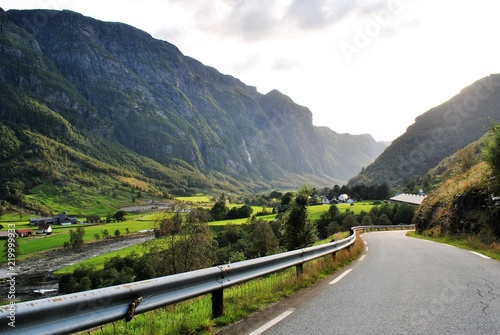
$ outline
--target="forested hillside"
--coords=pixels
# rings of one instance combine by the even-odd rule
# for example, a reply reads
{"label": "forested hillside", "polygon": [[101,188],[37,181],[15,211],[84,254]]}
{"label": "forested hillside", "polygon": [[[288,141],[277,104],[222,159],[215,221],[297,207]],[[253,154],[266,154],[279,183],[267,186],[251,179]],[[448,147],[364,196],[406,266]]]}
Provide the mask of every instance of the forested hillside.
{"label": "forested hillside", "polygon": [[254,88],[182,54],[176,46],[153,38],[147,33],[121,23],[105,23],[73,12],[37,10],[4,12],[0,10],[0,198],[29,208],[37,206],[24,197],[35,188],[44,185],[75,188],[88,187],[111,188],[140,180],[145,190],[162,194],[189,194],[204,190],[252,191],[268,189],[272,187],[288,189],[306,184],[323,186],[343,183],[375,159],[386,148],[368,135],[356,136],[336,133],[328,128],[312,126],[312,112],[276,90],[263,95]]}

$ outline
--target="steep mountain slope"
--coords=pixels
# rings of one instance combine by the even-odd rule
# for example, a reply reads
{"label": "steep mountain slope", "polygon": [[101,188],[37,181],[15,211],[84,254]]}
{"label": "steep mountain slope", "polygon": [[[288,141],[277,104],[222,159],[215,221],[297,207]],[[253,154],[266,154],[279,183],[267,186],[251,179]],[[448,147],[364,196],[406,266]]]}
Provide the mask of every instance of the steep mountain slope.
{"label": "steep mountain slope", "polygon": [[304,183],[315,184],[341,183],[375,159],[385,147],[368,136],[339,135],[329,129],[312,126],[312,112],[275,90],[263,95],[254,88],[184,55],[174,45],[153,38],[145,32],[121,23],[105,23],[73,12],[37,10],[4,12],[0,9],[0,125],[1,173],[0,198],[16,201],[33,187],[44,183],[73,182],[78,175],[102,173],[107,176],[132,176],[170,192],[181,191],[193,192],[200,189],[255,190],[273,187],[296,187]]}
{"label": "steep mountain slope", "polygon": [[409,127],[406,132],[392,143],[377,159],[359,174],[349,181],[349,185],[362,184],[379,184],[386,183],[393,187],[406,184],[412,179],[417,179],[426,173],[443,159],[451,155],[460,149],[477,140],[486,133],[491,122],[500,120],[500,74],[494,74],[477,81],[443,104],[432,109],[416,118],[415,123]]}

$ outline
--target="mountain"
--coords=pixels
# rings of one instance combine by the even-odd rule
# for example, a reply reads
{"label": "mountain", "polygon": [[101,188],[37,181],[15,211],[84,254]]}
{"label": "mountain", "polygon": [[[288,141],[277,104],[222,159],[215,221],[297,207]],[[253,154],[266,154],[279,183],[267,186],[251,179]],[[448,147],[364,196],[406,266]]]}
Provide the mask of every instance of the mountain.
{"label": "mountain", "polygon": [[416,118],[415,123],[408,127],[405,133],[394,141],[377,159],[349,181],[348,185],[365,184],[379,184],[386,183],[393,188],[401,187],[421,179],[427,172],[441,161],[455,152],[482,137],[487,131],[493,121],[500,121],[500,74],[493,74],[475,82],[464,89],[448,101],[430,110]]}
{"label": "mountain", "polygon": [[339,134],[325,127],[312,126],[312,112],[276,90],[263,94],[238,80],[181,53],[177,47],[165,41],[155,39],[145,32],[121,23],[102,22],[70,11],[28,10],[12,10],[5,12],[0,9],[0,170],[0,198],[19,203],[30,190],[41,185],[97,184],[134,179],[147,184],[153,189],[175,194],[211,189],[235,191],[253,191],[274,188],[291,188],[306,184],[323,186],[328,184],[343,183],[375,159],[386,147],[368,135]]}

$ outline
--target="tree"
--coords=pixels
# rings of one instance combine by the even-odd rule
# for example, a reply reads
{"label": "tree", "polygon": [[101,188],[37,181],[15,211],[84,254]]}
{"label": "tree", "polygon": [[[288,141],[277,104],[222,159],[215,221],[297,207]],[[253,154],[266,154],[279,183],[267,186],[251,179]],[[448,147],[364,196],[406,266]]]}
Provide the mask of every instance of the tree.
{"label": "tree", "polygon": [[329,223],[326,229],[327,233],[327,236],[331,236],[340,231],[340,229],[339,225],[337,221],[332,221],[334,222]]}
{"label": "tree", "polygon": [[190,271],[206,267],[211,267],[216,260],[213,233],[206,223],[185,223],[181,231],[178,235],[172,235],[167,237],[168,249],[163,252],[165,263],[166,261],[167,271],[172,274]]}
{"label": "tree", "polygon": [[254,227],[252,243],[253,241],[253,249],[255,256],[259,257],[268,255],[273,254],[278,250],[279,242],[271,227],[267,221],[261,219],[254,222],[255,227]]}
{"label": "tree", "polygon": [[244,205],[240,207],[234,207],[229,210],[224,218],[225,219],[229,219],[248,218],[252,214],[253,210],[251,206],[247,205]]}
{"label": "tree", "polygon": [[363,217],[361,224],[363,226],[373,225],[373,223],[371,217],[368,215],[367,215]]}
{"label": "tree", "polygon": [[403,203],[399,205],[393,219],[393,223],[396,224],[411,224],[415,211],[415,207],[412,205]]}
{"label": "tree", "polygon": [[209,222],[214,220],[212,216],[210,214],[208,210],[198,207],[200,208],[195,208],[193,209],[187,214],[186,219],[186,223],[196,223],[205,222],[203,223]]}
{"label": "tree", "polygon": [[316,227],[313,221],[309,218],[307,206],[309,198],[312,193],[312,189],[308,187],[303,187],[297,194],[290,204],[290,206],[283,217],[283,222],[281,232],[287,250],[293,250],[299,248],[303,248],[311,245],[316,241],[317,235]]}
{"label": "tree", "polygon": [[342,229],[345,230],[349,230],[349,229],[358,225],[358,223],[355,215],[351,213],[350,213],[346,215],[342,221]]}
{"label": "tree", "polygon": [[216,221],[225,219],[229,210],[227,206],[226,205],[225,201],[221,200],[221,201],[216,202],[212,208],[210,210],[210,214],[213,218]]}
{"label": "tree", "polygon": [[379,224],[382,225],[391,225],[392,223],[390,219],[386,214],[382,214],[379,218]]}
{"label": "tree", "polygon": [[84,242],[83,238],[85,234],[85,230],[81,227],[77,227],[76,230],[69,230],[70,238],[69,245],[74,249],[80,249],[82,245],[83,247]]}
{"label": "tree", "polygon": [[122,210],[121,210],[117,212],[113,215],[113,218],[117,221],[124,221],[127,219],[125,218],[126,212]]}
{"label": "tree", "polygon": [[180,213],[176,212],[175,216],[169,217],[164,216],[157,222],[159,227],[154,229],[156,238],[163,237],[173,234],[176,234],[180,232],[182,225],[182,217]]}
{"label": "tree", "polygon": [[493,187],[494,191],[498,194],[500,193],[500,123],[494,123],[490,129],[491,137],[488,143],[483,151],[483,155],[485,160],[491,168],[494,176]]}

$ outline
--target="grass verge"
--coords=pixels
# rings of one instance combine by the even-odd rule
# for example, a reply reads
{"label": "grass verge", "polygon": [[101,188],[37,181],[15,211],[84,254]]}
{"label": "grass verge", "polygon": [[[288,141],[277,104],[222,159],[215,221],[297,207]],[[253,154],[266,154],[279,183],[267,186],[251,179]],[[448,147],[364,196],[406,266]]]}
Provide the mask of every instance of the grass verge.
{"label": "grass verge", "polygon": [[415,231],[409,231],[406,235],[410,237],[420,238],[437,242],[452,245],[464,249],[472,251],[478,252],[494,259],[500,261],[500,243],[494,242],[487,244],[481,241],[478,237],[474,236],[449,236],[433,237],[416,233]]}

